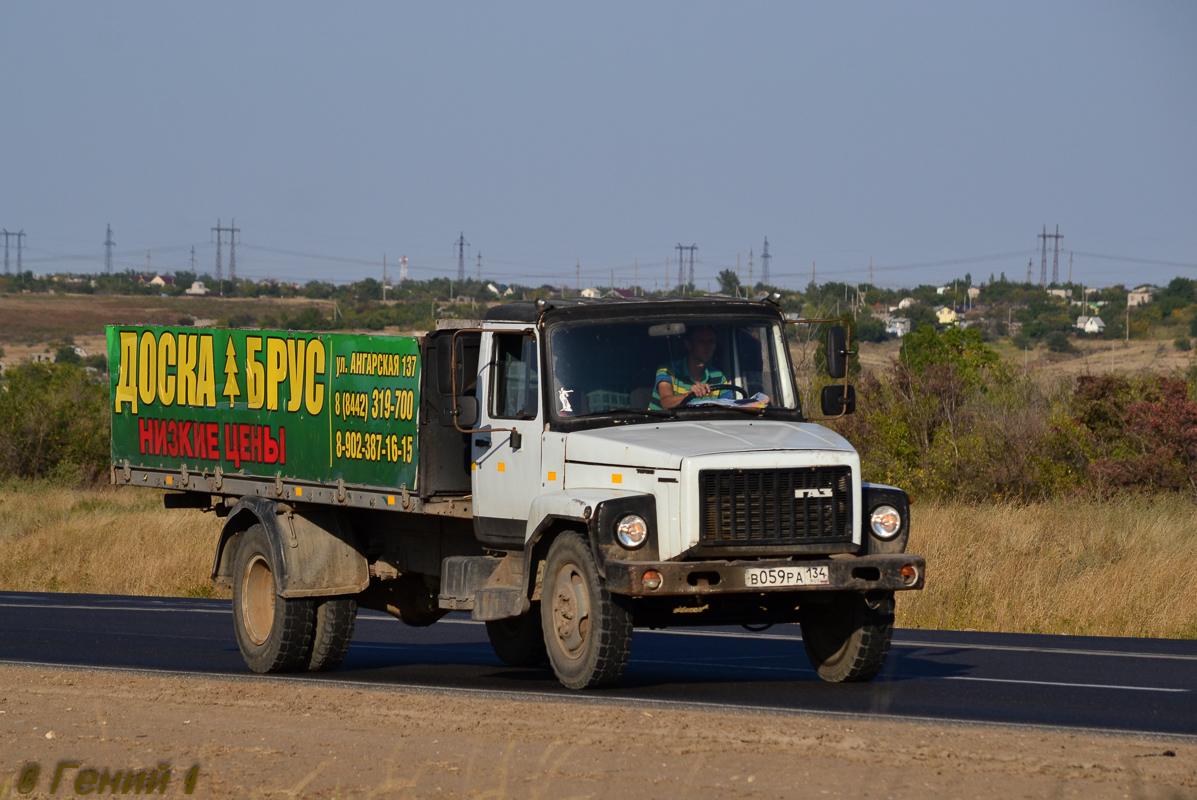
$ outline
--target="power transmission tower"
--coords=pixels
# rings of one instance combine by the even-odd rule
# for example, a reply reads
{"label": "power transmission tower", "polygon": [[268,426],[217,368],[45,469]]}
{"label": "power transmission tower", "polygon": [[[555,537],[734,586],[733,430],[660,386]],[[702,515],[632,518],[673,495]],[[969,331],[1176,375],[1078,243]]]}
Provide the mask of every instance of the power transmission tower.
{"label": "power transmission tower", "polygon": [[1054,240],[1053,259],[1052,284],[1059,284],[1059,261],[1060,241],[1063,237],[1059,232],[1059,227],[1057,224],[1055,232],[1052,236]]}
{"label": "power transmission tower", "polygon": [[[694,254],[697,249],[697,245],[684,246],[679,243],[676,248],[679,252],[679,283],[681,284],[683,293],[687,293],[694,284],[695,280],[694,261]],[[688,280],[685,279],[685,260],[684,251],[689,251],[689,261]]]}
{"label": "power transmission tower", "polygon": [[754,266],[754,251],[750,247],[750,251],[748,267],[748,297],[752,297],[754,290],[754,286],[755,286],[753,278]]}
{"label": "power transmission tower", "polygon": [[231,226],[226,230],[230,233],[229,240],[230,247],[229,268],[229,279],[231,283],[236,283],[236,271],[235,248],[236,236],[240,231],[235,225],[235,219],[231,221]]}
{"label": "power transmission tower", "polygon": [[105,252],[105,272],[108,276],[112,274],[113,255],[113,250],[115,243],[112,238],[112,233],[111,224],[107,225],[106,241],[104,242]]}
{"label": "power transmission tower", "polygon": [[4,275],[10,275],[9,256],[9,237],[14,235],[5,228],[2,232],[5,239],[4,268]]}
{"label": "power transmission tower", "polygon": [[195,247],[196,246],[192,246],[190,256],[190,272],[194,275],[196,270]]}
{"label": "power transmission tower", "polygon": [[458,248],[458,269],[457,282],[459,287],[464,286],[465,276],[465,253],[469,243],[464,237],[463,231],[454,245]]}
{"label": "power transmission tower", "polygon": [[1046,227],[1044,224],[1043,233],[1037,236],[1042,240],[1042,253],[1041,262],[1040,285],[1045,288],[1047,284],[1047,240],[1049,236],[1046,232]]}
{"label": "power transmission tower", "polygon": [[771,256],[769,253],[768,237],[765,237],[761,260],[761,282],[767,286],[770,285],[770,268]]}
{"label": "power transmission tower", "polygon": [[22,250],[23,239],[26,234],[23,230],[11,235],[17,238],[17,272],[19,276],[23,275]]}
{"label": "power transmission tower", "polygon": [[223,296],[223,280],[222,249],[221,249],[223,229],[218,217],[217,226],[211,229],[216,235],[216,241],[217,247],[215,259],[215,278],[219,288],[220,295]]}

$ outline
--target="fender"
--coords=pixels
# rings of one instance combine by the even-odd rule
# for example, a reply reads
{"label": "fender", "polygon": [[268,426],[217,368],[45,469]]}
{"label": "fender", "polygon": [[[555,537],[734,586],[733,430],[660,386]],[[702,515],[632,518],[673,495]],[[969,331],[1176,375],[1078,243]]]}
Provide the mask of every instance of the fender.
{"label": "fender", "polygon": [[261,524],[266,532],[276,567],[273,573],[276,594],[287,598],[357,594],[369,585],[368,563],[351,531],[338,512],[306,509],[297,512],[289,505],[257,497],[242,497],[230,512],[218,540],[212,575],[214,583],[225,586],[231,585],[235,547],[229,548],[228,543],[256,524]]}
{"label": "fender", "polygon": [[[598,571],[605,579],[607,559],[616,556],[628,560],[657,560],[658,553],[655,496],[648,493],[599,489],[574,489],[553,492],[536,497],[530,506],[524,553],[524,580],[531,584],[525,587],[530,590],[535,584],[537,564],[545,555],[546,547],[541,544],[546,534],[559,523],[564,522],[574,527],[585,528]],[[646,519],[649,529],[649,538],[643,546],[634,551],[625,551],[614,542],[613,526],[624,513],[638,513]]]}

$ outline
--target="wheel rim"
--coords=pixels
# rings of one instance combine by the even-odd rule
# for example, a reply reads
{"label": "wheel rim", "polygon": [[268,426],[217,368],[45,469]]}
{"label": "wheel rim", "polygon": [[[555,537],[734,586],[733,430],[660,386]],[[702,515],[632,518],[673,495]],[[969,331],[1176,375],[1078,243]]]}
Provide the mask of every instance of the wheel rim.
{"label": "wheel rim", "polygon": [[273,624],[275,609],[275,596],[272,575],[268,562],[262,555],[255,555],[246,566],[243,577],[241,611],[247,634],[256,645],[261,645],[268,639]]}
{"label": "wheel rim", "polygon": [[572,563],[566,563],[558,570],[553,590],[552,618],[556,641],[561,651],[570,659],[577,659],[584,655],[590,628],[590,609],[589,592],[583,575],[579,566]]}

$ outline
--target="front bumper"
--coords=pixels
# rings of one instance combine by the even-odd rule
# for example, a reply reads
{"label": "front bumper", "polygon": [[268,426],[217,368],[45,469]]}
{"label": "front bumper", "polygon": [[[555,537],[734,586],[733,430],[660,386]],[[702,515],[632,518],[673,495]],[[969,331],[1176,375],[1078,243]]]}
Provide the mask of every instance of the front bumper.
{"label": "front bumper", "polygon": [[[925,558],[915,555],[895,554],[844,558],[832,558],[796,561],[787,559],[743,561],[631,562],[610,560],[605,563],[606,587],[613,593],[642,597],[764,593],[804,591],[888,591],[915,590],[923,588],[925,579]],[[746,583],[746,573],[749,568],[791,567],[828,567],[828,583],[802,586],[749,587]],[[644,586],[643,575],[650,571],[658,573],[661,579],[660,586],[654,590]],[[913,578],[902,575],[904,566],[914,569]]]}

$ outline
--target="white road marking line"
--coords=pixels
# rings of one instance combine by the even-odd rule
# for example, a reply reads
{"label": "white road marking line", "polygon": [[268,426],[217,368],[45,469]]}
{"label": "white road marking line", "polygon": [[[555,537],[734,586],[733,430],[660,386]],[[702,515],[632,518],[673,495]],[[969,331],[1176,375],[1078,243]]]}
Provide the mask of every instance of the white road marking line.
{"label": "white road marking line", "polygon": [[[1197,661],[1197,655],[1154,653],[1135,651],[1119,651],[960,643],[907,640],[893,640],[891,647],[969,650],[983,650],[1087,656],[1106,656],[1110,657],[1189,661]],[[98,606],[0,602],[0,607],[105,611],[144,611],[163,612],[172,611],[192,613],[231,614],[231,608],[214,609],[210,608],[192,608],[184,606]],[[787,635],[726,632],[709,632],[689,630],[637,630],[638,635],[696,636],[704,637],[767,640],[801,641],[801,635]],[[486,624],[479,621],[459,619],[441,619],[440,623],[478,626]],[[400,621],[388,616],[371,616],[362,616],[362,620],[385,621]]]}
{"label": "white road marking line", "polygon": [[943,676],[936,679],[947,680],[969,681],[1061,687],[1106,689],[1179,693],[1188,693],[1190,689],[1177,688],[1145,687],[1118,685],[1091,684],[1064,682],[1038,681],[1009,679],[988,678],[965,676]]}

